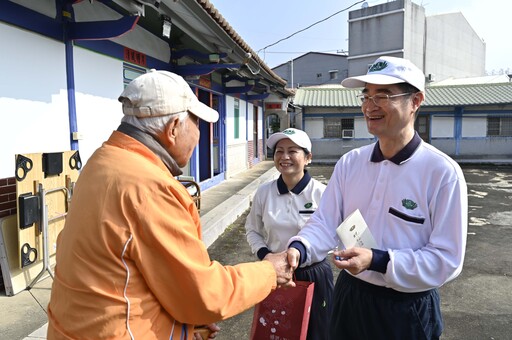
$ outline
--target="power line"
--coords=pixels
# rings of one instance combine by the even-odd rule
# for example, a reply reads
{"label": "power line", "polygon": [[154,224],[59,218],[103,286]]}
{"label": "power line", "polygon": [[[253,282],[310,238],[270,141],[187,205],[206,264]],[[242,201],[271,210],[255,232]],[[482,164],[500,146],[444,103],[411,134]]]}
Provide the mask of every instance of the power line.
{"label": "power line", "polygon": [[279,40],[271,44],[266,46],[258,51],[257,53],[258,53],[263,50],[263,51],[270,47],[275,45],[292,37],[298,34],[311,28],[312,27],[329,19],[336,15],[348,10],[354,6],[361,3],[365,2],[365,0],[363,0],[354,3],[348,7],[337,12],[336,12],[329,16],[310,25],[305,28],[295,32],[286,37]]}

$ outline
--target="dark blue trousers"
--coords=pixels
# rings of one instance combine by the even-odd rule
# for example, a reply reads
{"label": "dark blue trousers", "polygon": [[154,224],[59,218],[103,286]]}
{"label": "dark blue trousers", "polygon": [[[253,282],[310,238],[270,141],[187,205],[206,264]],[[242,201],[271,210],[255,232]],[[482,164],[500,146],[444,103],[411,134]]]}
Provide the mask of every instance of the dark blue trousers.
{"label": "dark blue trousers", "polygon": [[333,311],[330,331],[331,339],[356,340],[372,339],[398,340],[403,339],[411,340],[422,339],[426,340],[439,339],[443,329],[443,322],[440,307],[440,301],[439,294],[437,289],[416,293],[403,293],[391,289],[370,284],[352,276],[345,271],[341,271],[337,280],[333,300]]}
{"label": "dark blue trousers", "polygon": [[328,333],[329,331],[329,322],[331,318],[332,308],[332,297],[334,286],[334,280],[332,270],[327,259],[325,259],[321,262],[319,262],[307,267],[299,268],[295,271],[295,279],[299,281],[306,281],[315,282],[314,292],[311,309],[309,322],[307,340],[325,340],[329,339]]}

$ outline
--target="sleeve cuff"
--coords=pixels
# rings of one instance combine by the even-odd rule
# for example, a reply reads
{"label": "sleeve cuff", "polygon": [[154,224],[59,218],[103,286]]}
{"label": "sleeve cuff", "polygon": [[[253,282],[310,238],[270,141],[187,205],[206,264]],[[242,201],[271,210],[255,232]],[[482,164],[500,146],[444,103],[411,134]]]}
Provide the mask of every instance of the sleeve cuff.
{"label": "sleeve cuff", "polygon": [[257,252],[257,257],[261,260],[263,260],[267,254],[271,253],[271,251],[266,247],[261,247]]}
{"label": "sleeve cuff", "polygon": [[390,257],[388,252],[386,251],[372,248],[372,254],[373,254],[371,263],[368,269],[370,270],[379,272],[385,274],[387,269],[387,265],[390,260]]}
{"label": "sleeve cuff", "polygon": [[293,241],[290,245],[289,247],[292,247],[296,249],[300,252],[300,257],[299,266],[306,262],[307,256],[306,249],[304,245],[301,242],[297,241]]}

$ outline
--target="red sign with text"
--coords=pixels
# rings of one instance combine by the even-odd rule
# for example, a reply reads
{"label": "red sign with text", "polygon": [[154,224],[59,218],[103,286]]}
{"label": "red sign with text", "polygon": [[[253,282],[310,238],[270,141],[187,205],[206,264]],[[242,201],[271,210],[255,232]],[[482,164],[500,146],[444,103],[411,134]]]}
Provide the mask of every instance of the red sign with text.
{"label": "red sign with text", "polygon": [[281,110],[282,108],[282,103],[280,102],[268,102],[270,103],[265,103],[265,109],[268,110]]}
{"label": "red sign with text", "polygon": [[136,51],[125,47],[124,50],[124,59],[125,61],[145,67],[147,64],[146,59],[146,55],[142,53]]}

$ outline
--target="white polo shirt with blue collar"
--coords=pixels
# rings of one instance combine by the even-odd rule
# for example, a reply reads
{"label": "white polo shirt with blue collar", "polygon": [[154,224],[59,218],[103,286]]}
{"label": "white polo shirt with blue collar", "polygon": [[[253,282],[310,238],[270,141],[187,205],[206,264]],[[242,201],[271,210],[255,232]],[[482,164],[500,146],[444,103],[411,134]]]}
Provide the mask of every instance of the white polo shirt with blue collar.
{"label": "white polo shirt with blue collar", "polygon": [[281,176],[277,179],[263,184],[259,187],[253,199],[251,209],[245,224],[247,240],[253,252],[261,259],[269,252],[280,252],[286,250],[288,240],[299,232],[313,213],[317,208],[326,186],[322,183],[312,178],[306,170],[304,176],[294,188],[289,191]]}
{"label": "white polo shirt with blue collar", "polygon": [[292,237],[288,244],[298,240],[304,245],[306,257],[300,261],[307,265],[324,258],[328,251],[338,245],[337,228],[344,218],[357,209],[361,212],[379,247],[378,251],[387,255],[381,271],[367,270],[355,276],[367,282],[405,292],[417,292],[439,287],[456,277],[461,272],[465,254],[468,218],[467,186],[460,166],[452,159],[431,145],[424,142],[416,134],[405,148],[392,158],[388,160],[383,157],[378,142],[351,151],[342,156],[337,163],[318,208],[296,237]]}

